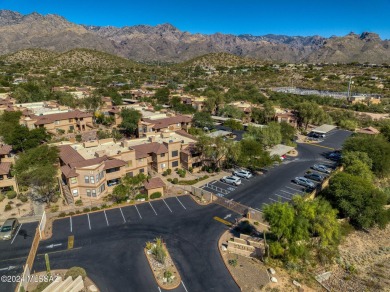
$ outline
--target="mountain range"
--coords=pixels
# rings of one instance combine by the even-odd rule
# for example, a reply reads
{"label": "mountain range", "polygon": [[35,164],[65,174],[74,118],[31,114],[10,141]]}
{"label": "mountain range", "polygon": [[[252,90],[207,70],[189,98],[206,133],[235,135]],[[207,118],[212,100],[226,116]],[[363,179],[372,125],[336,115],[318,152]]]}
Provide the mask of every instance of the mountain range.
{"label": "mountain range", "polygon": [[367,32],[360,34],[351,33],[341,37],[302,36],[266,35],[262,36],[225,34],[217,33],[209,35],[205,34],[184,32],[169,24],[163,24],[155,26],[143,25],[121,27],[80,25],[68,21],[63,17],[51,14],[43,15],[36,13],[24,15],[17,12],[6,10],[0,10],[0,55],[7,54],[29,48],[40,48],[59,52],[63,52],[77,48],[83,48],[92,49],[143,62],[159,61],[168,62],[181,62],[202,55],[215,52],[224,52],[265,61],[280,62],[325,62],[334,63],[365,62],[381,64],[390,61],[390,40],[382,40],[378,34]]}

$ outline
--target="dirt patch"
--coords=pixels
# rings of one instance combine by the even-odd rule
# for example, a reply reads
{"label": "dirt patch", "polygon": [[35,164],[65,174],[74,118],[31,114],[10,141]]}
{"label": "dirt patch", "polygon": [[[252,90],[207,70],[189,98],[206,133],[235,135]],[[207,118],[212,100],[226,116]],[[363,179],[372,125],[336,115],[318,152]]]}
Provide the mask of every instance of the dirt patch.
{"label": "dirt patch", "polygon": [[[390,291],[390,224],[383,230],[375,227],[368,232],[362,231],[355,231],[349,235],[339,247],[340,255],[340,265],[348,268],[349,266],[352,272],[351,274],[358,279],[362,286],[358,290],[354,289],[354,291],[372,290],[381,291]],[[351,278],[351,275],[346,275],[347,277]],[[339,270],[335,270],[336,274]]]}

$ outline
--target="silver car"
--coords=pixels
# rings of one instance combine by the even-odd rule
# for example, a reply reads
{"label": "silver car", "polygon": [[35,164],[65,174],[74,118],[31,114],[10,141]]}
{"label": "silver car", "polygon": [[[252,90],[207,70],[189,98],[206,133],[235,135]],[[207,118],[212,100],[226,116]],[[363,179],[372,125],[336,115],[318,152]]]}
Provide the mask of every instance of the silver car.
{"label": "silver car", "polygon": [[313,188],[315,187],[315,184],[311,181],[304,177],[295,177],[295,179],[293,180],[296,184],[304,186],[304,187]]}
{"label": "silver car", "polygon": [[241,184],[241,179],[239,177],[235,176],[225,176],[220,179],[220,180],[225,183],[230,184],[237,186]]}
{"label": "silver car", "polygon": [[19,225],[19,223],[17,219],[15,218],[10,218],[5,221],[0,230],[0,238],[3,240],[10,240],[13,236]]}
{"label": "silver car", "polygon": [[317,171],[329,174],[333,171],[332,170],[324,165],[320,164],[317,164],[313,165],[312,169],[317,170]]}
{"label": "silver car", "polygon": [[233,175],[239,177],[248,179],[252,177],[252,175],[250,171],[239,169],[241,170],[237,170],[233,171]]}

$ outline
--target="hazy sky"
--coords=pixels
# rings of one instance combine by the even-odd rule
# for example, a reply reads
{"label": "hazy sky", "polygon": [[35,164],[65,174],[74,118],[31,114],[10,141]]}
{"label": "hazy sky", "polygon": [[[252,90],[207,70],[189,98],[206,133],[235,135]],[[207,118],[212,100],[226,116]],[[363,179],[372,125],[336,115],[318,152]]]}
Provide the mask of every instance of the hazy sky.
{"label": "hazy sky", "polygon": [[225,33],[262,35],[270,33],[292,35],[319,35],[326,36],[347,34],[352,31],[356,33],[367,31],[379,33],[382,38],[390,39],[390,0],[281,0],[277,1],[267,0],[243,0],[239,1],[225,0],[196,0],[171,0],[145,0],[141,1],[121,0],[100,1],[83,0],[0,0],[0,9],[9,9],[25,14],[33,12],[44,14],[52,13],[61,15],[70,21],[80,24],[107,25],[120,26],[142,24],[148,24],[153,25],[165,23],[170,23],[181,30],[211,34],[217,32]]}

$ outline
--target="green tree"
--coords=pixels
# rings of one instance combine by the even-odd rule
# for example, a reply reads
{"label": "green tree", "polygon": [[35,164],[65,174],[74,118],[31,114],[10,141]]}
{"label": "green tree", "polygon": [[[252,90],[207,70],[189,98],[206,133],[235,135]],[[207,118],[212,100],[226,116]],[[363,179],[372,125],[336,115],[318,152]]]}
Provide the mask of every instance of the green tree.
{"label": "green tree", "polygon": [[349,138],[344,142],[343,149],[344,151],[365,152],[372,161],[372,170],[376,175],[381,177],[385,177],[390,174],[390,144],[382,135],[378,135],[374,137],[370,135],[356,135]]}
{"label": "green tree", "polygon": [[344,171],[347,173],[364,178],[370,181],[374,180],[373,179],[373,174],[371,170],[372,166],[372,161],[367,154],[367,153],[355,151],[350,152],[348,151],[344,151],[343,156],[342,163],[344,167]]}
{"label": "green tree", "polygon": [[238,164],[243,167],[245,167],[253,170],[257,170],[263,167],[270,165],[273,161],[268,152],[263,149],[255,139],[246,138],[240,141],[240,155],[238,160]]}
{"label": "green tree", "polygon": [[83,98],[82,101],[83,106],[90,112],[93,113],[95,113],[102,105],[103,104],[102,97],[98,92],[94,92],[91,96]]}
{"label": "green tree", "polygon": [[138,124],[142,116],[140,112],[134,109],[131,109],[123,108],[120,114],[122,118],[122,122],[120,126],[128,136],[133,136],[138,128]]}
{"label": "green tree", "polygon": [[243,126],[241,122],[238,121],[233,119],[230,119],[225,122],[224,121],[224,126],[225,126],[233,130],[243,130]]}
{"label": "green tree", "polygon": [[128,197],[128,188],[123,184],[118,184],[120,185],[115,186],[112,193],[112,197],[115,202],[119,203],[125,201]]}
{"label": "green tree", "polygon": [[33,200],[40,200],[49,203],[56,193],[57,177],[58,149],[57,147],[51,147],[47,145],[43,145],[38,147],[30,149],[24,153],[22,153],[16,161],[14,168],[14,172],[20,185],[29,188]]}
{"label": "green tree", "polygon": [[130,199],[134,199],[137,194],[139,191],[141,186],[147,178],[143,173],[139,173],[138,175],[132,177],[128,176],[125,176],[122,180],[122,182],[127,189],[129,196]]}
{"label": "green tree", "polygon": [[296,133],[296,129],[292,126],[288,124],[289,123],[283,121],[283,122],[280,123],[280,130],[282,137],[282,141],[283,143],[288,145],[291,144],[295,137]]}
{"label": "green tree", "polygon": [[337,208],[342,216],[347,217],[354,226],[368,228],[377,224],[379,227],[384,228],[390,219],[389,215],[389,211],[384,208],[387,201],[387,197],[385,193],[374,187],[370,181],[361,177],[355,176],[351,174],[343,172],[335,175],[330,181],[329,186],[324,193],[327,199],[329,199],[333,206]]}
{"label": "green tree", "polygon": [[155,94],[155,98],[156,98],[158,103],[161,104],[168,104],[169,102],[169,98],[170,92],[168,88],[158,88]]}
{"label": "green tree", "polygon": [[212,129],[214,124],[212,119],[210,113],[206,112],[198,112],[194,114],[193,119],[193,124],[197,127],[201,128],[205,128]]}
{"label": "green tree", "polygon": [[306,101],[301,103],[296,106],[296,110],[298,111],[298,120],[299,124],[305,128],[305,130],[306,130],[309,124],[309,123],[318,124],[325,122],[329,120],[329,117],[323,109],[319,107],[319,105],[315,103]]}

